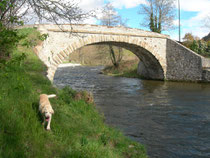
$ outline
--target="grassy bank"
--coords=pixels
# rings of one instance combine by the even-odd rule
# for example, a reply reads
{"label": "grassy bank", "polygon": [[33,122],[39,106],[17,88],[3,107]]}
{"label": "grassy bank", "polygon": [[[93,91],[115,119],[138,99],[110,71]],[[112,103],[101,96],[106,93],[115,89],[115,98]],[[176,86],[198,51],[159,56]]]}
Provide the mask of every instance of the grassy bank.
{"label": "grassy bank", "polygon": [[140,75],[137,74],[138,60],[128,60],[126,61],[122,61],[119,65],[118,67],[114,67],[113,65],[108,66],[107,65],[103,71],[104,74],[114,76],[124,77],[133,78],[140,78]]}
{"label": "grassy bank", "polygon": [[[147,157],[143,146],[126,138],[122,133],[104,124],[104,119],[96,110],[93,104],[88,102],[82,97],[77,97],[78,93],[69,88],[65,88],[61,90],[54,88],[44,75],[46,71],[46,67],[42,63],[34,54],[31,47],[19,47],[19,49],[15,51],[12,57],[8,62],[0,64],[0,123],[0,157],[5,158],[61,158],[107,158],[130,157],[143,158]],[[51,129],[50,133],[43,128],[38,110],[38,102],[40,93],[55,94],[59,97],[51,99],[51,102],[55,112],[52,118]],[[28,34],[29,40],[38,42],[37,37],[40,35],[34,29],[25,29],[20,31],[23,34]]]}

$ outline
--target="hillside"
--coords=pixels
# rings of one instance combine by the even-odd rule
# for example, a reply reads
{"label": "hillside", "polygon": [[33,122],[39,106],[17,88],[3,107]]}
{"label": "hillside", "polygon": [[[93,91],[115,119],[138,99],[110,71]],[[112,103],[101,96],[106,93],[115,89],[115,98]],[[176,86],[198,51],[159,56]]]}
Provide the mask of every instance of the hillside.
{"label": "hillside", "polygon": [[[10,60],[0,63],[0,119],[0,157],[3,158],[115,158],[126,157],[143,158],[147,157],[143,146],[126,138],[122,133],[104,124],[104,119],[97,111],[94,105],[94,103],[86,102],[86,92],[81,93],[83,97],[78,98],[76,97],[78,93],[67,87],[61,90],[54,87],[44,75],[46,71],[46,68],[40,60],[36,57],[32,51],[32,47],[20,46],[14,51]],[[38,109],[39,103],[39,96],[41,93],[52,94],[56,94],[58,98],[52,98],[51,103],[55,112],[52,118],[51,131],[46,131],[42,125]],[[27,40],[38,42],[39,33],[33,29],[24,29],[19,31],[20,34],[26,34],[28,38]]]}
{"label": "hillside", "polygon": [[201,39],[203,39],[203,40],[207,42],[210,41],[210,33]]}

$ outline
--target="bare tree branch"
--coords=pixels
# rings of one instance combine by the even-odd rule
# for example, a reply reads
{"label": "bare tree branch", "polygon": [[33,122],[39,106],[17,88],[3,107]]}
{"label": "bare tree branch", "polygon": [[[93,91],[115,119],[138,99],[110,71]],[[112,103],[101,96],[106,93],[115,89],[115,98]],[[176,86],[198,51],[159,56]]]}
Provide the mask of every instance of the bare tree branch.
{"label": "bare tree branch", "polygon": [[[107,3],[103,9],[102,14],[103,14],[101,18],[99,19],[101,24],[103,25],[110,26],[125,26],[128,19],[124,20],[123,20],[121,16],[119,16],[117,12],[114,8],[111,3]],[[120,62],[121,62],[122,58],[122,50],[119,46],[118,49],[118,55],[116,55],[117,53],[116,54],[115,50],[111,44],[108,45],[110,56],[110,60],[111,58],[112,64],[116,67],[118,67]]]}
{"label": "bare tree branch", "polygon": [[56,23],[54,24],[65,23],[69,23],[69,24],[81,22],[83,20],[93,15],[93,11],[91,11],[87,13],[82,10],[74,0],[65,1],[55,0],[1,0],[0,2],[6,5],[6,10],[4,5],[4,10],[0,9],[0,22],[4,24],[5,25],[13,25],[15,24],[12,20],[11,18],[20,19],[24,19],[24,17],[29,16],[29,11],[30,9],[30,14],[35,18],[39,19],[40,21],[44,20],[45,22]]}
{"label": "bare tree branch", "polygon": [[141,23],[140,24],[145,27],[149,27],[151,31],[158,32],[160,33],[161,31],[173,29],[173,21],[175,17],[175,11],[174,13],[175,8],[174,4],[175,6],[174,0],[146,0],[146,4],[142,4],[140,7],[139,14],[143,14],[145,18],[143,22]]}

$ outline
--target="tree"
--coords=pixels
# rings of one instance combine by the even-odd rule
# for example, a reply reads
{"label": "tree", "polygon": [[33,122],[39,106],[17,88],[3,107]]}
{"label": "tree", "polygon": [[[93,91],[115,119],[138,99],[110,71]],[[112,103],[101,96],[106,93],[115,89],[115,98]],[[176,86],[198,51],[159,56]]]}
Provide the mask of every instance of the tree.
{"label": "tree", "polygon": [[186,33],[183,39],[185,41],[191,41],[195,40],[194,35],[193,37],[192,33]]}
{"label": "tree", "polygon": [[0,3],[0,41],[0,67],[3,62],[4,64],[6,60],[10,59],[10,55],[13,50],[16,46],[20,39],[22,39],[23,38],[19,35],[18,35],[17,31],[9,28],[12,24],[19,24],[21,23],[17,17],[17,16],[12,14],[15,12],[14,7],[13,5],[14,1],[5,0],[1,0]]}
{"label": "tree", "polygon": [[183,39],[184,41],[181,43],[192,50],[197,53],[204,56],[209,57],[210,57],[210,41],[208,44],[208,41],[203,40],[205,39],[200,39],[199,37],[195,36],[194,37],[192,33],[186,33]]}
{"label": "tree", "polygon": [[[114,8],[111,3],[107,3],[103,9],[102,13],[102,17],[99,19],[101,24],[101,25],[112,26],[125,26],[127,21],[127,19],[125,20],[122,19],[121,16],[119,16],[117,12]],[[108,47],[109,47],[110,57],[112,62],[115,67],[118,67],[120,62],[122,59],[122,49],[121,47],[117,47],[118,51],[118,55],[115,54],[117,54],[115,50],[112,45],[109,44]]]}
{"label": "tree", "polygon": [[13,48],[17,45],[18,42],[22,37],[19,36],[14,28],[14,26],[19,25],[23,25],[23,20],[28,16],[32,16],[38,18],[38,19],[57,24],[60,22],[67,22],[71,24],[82,20],[86,18],[92,14],[92,12],[86,13],[85,13],[79,8],[77,3],[73,0],[64,1],[54,0],[0,0],[0,56],[0,60],[4,60],[8,58],[9,58]]}
{"label": "tree", "polygon": [[[191,33],[186,33],[184,37],[183,38],[183,45],[184,45],[189,48],[193,47],[193,48],[197,47],[195,45],[198,43],[196,42],[200,40],[200,38],[196,36],[195,36]],[[193,50],[195,50],[194,48]]]}
{"label": "tree", "polygon": [[[13,26],[15,20],[17,21],[26,17],[27,16],[33,16],[34,18],[38,18],[41,22],[41,20],[45,20],[47,22],[52,22],[57,24],[60,22],[67,22],[71,24],[72,23],[80,21],[90,16],[91,12],[87,13],[85,13],[79,8],[77,3],[73,0],[66,1],[52,0],[1,0],[0,13],[0,22],[6,26]],[[4,9],[2,11],[2,8],[6,8]]]}
{"label": "tree", "polygon": [[196,52],[198,52],[199,46],[198,42],[195,40],[194,39],[191,45],[190,44],[190,49]]}
{"label": "tree", "polygon": [[173,28],[173,22],[175,15],[174,10],[175,8],[174,3],[175,5],[174,0],[146,0],[146,4],[142,4],[138,13],[141,14],[145,15],[145,19],[143,23],[141,25],[145,26],[143,27],[148,27],[151,31],[160,33],[165,30],[169,30]]}
{"label": "tree", "polygon": [[102,25],[111,26],[117,26],[120,22],[120,17],[117,12],[114,8],[111,3],[107,3],[104,7],[102,11],[102,17],[98,20],[100,20],[100,24]]}

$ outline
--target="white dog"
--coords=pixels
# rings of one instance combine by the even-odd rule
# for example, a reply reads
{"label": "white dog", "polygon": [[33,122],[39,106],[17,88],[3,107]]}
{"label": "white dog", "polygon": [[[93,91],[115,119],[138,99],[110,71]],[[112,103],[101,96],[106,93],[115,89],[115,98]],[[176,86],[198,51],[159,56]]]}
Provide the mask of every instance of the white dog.
{"label": "white dog", "polygon": [[47,123],[48,121],[47,128],[45,129],[50,130],[50,125],[52,117],[52,114],[54,114],[54,110],[53,110],[48,98],[52,98],[57,96],[54,94],[49,95],[43,94],[41,94],[40,97],[39,106],[39,110],[42,115],[44,120],[43,123],[44,125],[46,121]]}

